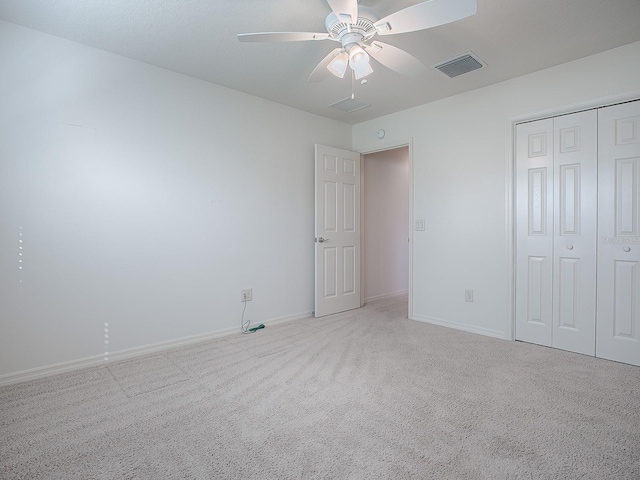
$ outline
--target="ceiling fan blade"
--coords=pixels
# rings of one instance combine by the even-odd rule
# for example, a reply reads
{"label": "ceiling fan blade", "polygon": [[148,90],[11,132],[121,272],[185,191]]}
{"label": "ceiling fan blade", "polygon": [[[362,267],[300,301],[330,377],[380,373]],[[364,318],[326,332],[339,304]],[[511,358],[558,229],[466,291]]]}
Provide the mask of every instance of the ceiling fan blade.
{"label": "ceiling fan blade", "polygon": [[373,58],[384,66],[404,75],[414,75],[426,71],[426,67],[416,58],[403,50],[391,45],[382,42],[374,41],[369,45],[365,45],[366,52]]}
{"label": "ceiling fan blade", "polygon": [[357,0],[327,0],[330,7],[338,19],[342,20],[343,15],[348,15],[352,18],[350,23],[356,23],[358,16],[358,4]]}
{"label": "ceiling fan blade", "polygon": [[327,33],[299,32],[263,32],[259,33],[250,33],[237,35],[239,41],[244,42],[286,42],[299,41],[322,40],[331,39],[330,35]]}
{"label": "ceiling fan blade", "polygon": [[327,55],[315,68],[309,77],[307,81],[309,83],[314,83],[322,81],[332,76],[331,72],[329,71],[327,67],[333,58],[341,52],[342,48],[336,48]]}
{"label": "ceiling fan blade", "polygon": [[477,4],[476,0],[428,0],[428,1],[411,6],[389,15],[376,22],[375,25],[379,35],[386,35],[404,33],[426,29],[449,23],[473,15],[477,12]]}

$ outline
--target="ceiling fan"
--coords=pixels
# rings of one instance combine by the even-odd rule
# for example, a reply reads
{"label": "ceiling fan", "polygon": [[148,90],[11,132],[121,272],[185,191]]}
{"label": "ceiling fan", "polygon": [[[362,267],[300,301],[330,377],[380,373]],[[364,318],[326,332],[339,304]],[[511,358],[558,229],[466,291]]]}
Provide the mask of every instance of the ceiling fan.
{"label": "ceiling fan", "polygon": [[328,40],[339,42],[341,46],[333,50],[318,64],[309,77],[308,82],[317,82],[325,79],[332,74],[343,79],[348,66],[352,69],[356,79],[361,79],[373,72],[369,61],[371,57],[388,68],[405,75],[411,75],[427,69],[419,60],[408,53],[394,46],[373,39],[377,34],[381,36],[404,33],[427,29],[462,19],[475,14],[477,10],[476,0],[429,0],[403,9],[382,18],[371,8],[359,5],[357,0],[326,0],[332,11],[325,19],[326,33],[300,32],[271,32],[239,34],[238,39],[242,42],[279,42]]}

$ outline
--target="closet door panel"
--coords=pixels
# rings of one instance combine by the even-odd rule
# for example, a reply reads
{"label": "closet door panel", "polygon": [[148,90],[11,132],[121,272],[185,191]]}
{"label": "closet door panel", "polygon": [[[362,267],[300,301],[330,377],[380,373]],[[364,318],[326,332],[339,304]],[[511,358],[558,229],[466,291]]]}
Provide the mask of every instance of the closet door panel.
{"label": "closet door panel", "polygon": [[553,224],[553,119],[547,119],[518,125],[516,129],[516,156],[517,160],[516,173],[516,300],[516,339],[548,346],[552,345]]}
{"label": "closet door panel", "polygon": [[598,113],[599,145],[598,188],[599,213],[598,218],[598,260],[596,354],[600,357],[640,366],[640,101],[600,109]]}
{"label": "closet door panel", "polygon": [[595,356],[596,278],[596,221],[597,199],[597,111],[591,110],[554,118],[554,149],[553,164],[554,178],[553,207],[554,216],[553,277],[553,320],[552,347]]}

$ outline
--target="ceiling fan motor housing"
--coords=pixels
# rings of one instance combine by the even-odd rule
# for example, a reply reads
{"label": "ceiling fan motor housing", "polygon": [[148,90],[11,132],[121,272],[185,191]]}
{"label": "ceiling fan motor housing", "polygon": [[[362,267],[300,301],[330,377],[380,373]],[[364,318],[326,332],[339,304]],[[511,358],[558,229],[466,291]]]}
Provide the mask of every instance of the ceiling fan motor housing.
{"label": "ceiling fan motor housing", "polygon": [[361,45],[363,41],[368,40],[376,34],[376,29],[374,25],[380,18],[375,11],[368,7],[360,5],[358,8],[358,18],[356,22],[350,23],[347,17],[339,18],[332,12],[326,17],[325,24],[327,31],[332,37],[341,41],[343,48],[345,48],[349,45],[354,44]]}
{"label": "ceiling fan motor housing", "polygon": [[348,52],[355,46],[360,46],[364,40],[363,34],[357,33],[353,33],[349,33],[343,34],[340,40],[342,44],[343,49]]}

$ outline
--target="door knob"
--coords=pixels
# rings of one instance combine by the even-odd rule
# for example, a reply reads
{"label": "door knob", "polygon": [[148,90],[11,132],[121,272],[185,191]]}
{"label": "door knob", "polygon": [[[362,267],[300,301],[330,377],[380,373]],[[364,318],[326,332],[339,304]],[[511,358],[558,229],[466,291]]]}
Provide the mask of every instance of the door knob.
{"label": "door knob", "polygon": [[573,250],[574,246],[573,245],[569,245],[568,244],[567,249],[572,250]]}
{"label": "door knob", "polygon": [[327,239],[326,239],[322,237],[320,237],[317,239],[318,243],[324,243],[329,241],[328,237]]}
{"label": "door knob", "polygon": [[623,248],[624,252],[630,252],[631,250],[631,248],[627,246],[626,246]]}

